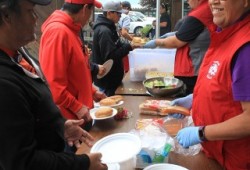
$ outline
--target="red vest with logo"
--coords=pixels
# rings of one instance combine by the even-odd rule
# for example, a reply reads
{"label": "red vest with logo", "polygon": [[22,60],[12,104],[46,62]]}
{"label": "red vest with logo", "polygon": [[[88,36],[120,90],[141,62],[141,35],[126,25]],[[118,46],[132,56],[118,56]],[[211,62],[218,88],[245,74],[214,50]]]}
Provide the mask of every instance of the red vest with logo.
{"label": "red vest with logo", "polygon": [[[182,47],[177,49],[176,55],[175,58],[174,75],[177,76],[194,76],[194,70],[193,66],[192,61],[189,55],[189,46],[187,43],[186,45]],[[191,11],[188,15],[196,18],[202,22],[206,27],[209,27],[211,25],[213,25],[213,17],[210,9],[207,0],[204,0],[197,8]]]}
{"label": "red vest with logo", "polygon": [[[231,71],[231,62],[238,49],[248,42],[250,42],[250,14],[245,19],[225,29],[220,33],[213,31],[211,34],[211,39],[210,46],[202,63],[194,92],[193,108],[193,119],[196,126],[215,124],[225,121],[242,113],[243,111],[240,102],[233,101]],[[210,157],[215,159],[224,167],[228,170],[245,170],[250,169],[250,137],[246,137],[241,139],[235,140],[215,141],[203,142],[202,145],[206,154]]]}

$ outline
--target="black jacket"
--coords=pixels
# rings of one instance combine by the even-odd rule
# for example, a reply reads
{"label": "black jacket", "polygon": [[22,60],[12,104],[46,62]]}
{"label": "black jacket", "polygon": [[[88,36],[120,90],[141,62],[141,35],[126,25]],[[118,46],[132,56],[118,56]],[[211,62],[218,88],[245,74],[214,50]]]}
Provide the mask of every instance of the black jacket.
{"label": "black jacket", "polygon": [[128,43],[123,43],[121,42],[117,33],[116,27],[114,23],[103,15],[99,15],[94,26],[93,46],[92,53],[92,60],[93,62],[98,64],[102,64],[109,59],[113,59],[114,62],[112,67],[110,71],[106,76],[101,79],[94,79],[94,83],[99,87],[107,89],[112,88],[117,88],[120,84],[123,78],[124,72],[122,58],[126,56],[132,49],[131,45]]}
{"label": "black jacket", "polygon": [[87,170],[89,166],[89,158],[85,155],[76,156],[76,155],[63,152],[65,144],[64,137],[64,120],[61,115],[59,110],[53,101],[52,96],[49,89],[43,80],[39,78],[33,78],[26,75],[22,68],[17,65],[11,58],[4,53],[0,51],[0,134],[1,138],[0,143],[0,169],[3,170],[76,170],[83,169]]}

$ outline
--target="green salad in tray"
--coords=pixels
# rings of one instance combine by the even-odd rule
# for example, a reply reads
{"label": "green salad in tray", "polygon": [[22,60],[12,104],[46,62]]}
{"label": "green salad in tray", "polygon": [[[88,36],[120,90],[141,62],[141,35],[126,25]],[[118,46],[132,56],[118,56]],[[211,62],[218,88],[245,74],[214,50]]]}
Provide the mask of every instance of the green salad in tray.
{"label": "green salad in tray", "polygon": [[176,85],[174,84],[169,84],[168,82],[167,86],[164,82],[165,81],[159,80],[153,80],[148,82],[147,83],[146,81],[144,85],[148,88],[159,88],[170,89],[176,87]]}

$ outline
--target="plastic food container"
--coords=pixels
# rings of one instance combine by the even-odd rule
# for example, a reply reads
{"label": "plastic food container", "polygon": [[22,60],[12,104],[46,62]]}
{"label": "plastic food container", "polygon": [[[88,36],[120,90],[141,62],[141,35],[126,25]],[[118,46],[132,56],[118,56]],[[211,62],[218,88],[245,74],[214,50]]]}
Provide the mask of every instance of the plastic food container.
{"label": "plastic food container", "polygon": [[142,81],[145,79],[145,75],[147,71],[158,71],[165,72],[168,74],[173,74],[174,70],[174,63],[175,59],[176,49],[135,49],[128,54],[129,58],[130,74],[130,80],[133,81]]}

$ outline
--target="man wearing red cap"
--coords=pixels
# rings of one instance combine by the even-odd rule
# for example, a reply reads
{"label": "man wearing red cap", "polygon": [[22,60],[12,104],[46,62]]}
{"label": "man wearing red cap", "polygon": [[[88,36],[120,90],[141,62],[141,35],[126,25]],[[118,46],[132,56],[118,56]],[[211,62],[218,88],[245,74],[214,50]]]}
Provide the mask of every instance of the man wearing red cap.
{"label": "man wearing red cap", "polygon": [[84,125],[85,130],[92,126],[92,120],[89,113],[89,109],[93,107],[93,100],[98,101],[107,96],[93,88],[88,53],[85,49],[84,45],[79,37],[81,29],[88,21],[93,11],[93,6],[100,7],[103,5],[99,2],[94,0],[66,0],[61,10],[57,10],[46,20],[42,26],[42,35],[40,43],[39,59],[42,69],[50,87],[55,103],[58,105],[63,115],[67,119],[83,119],[88,123]]}
{"label": "man wearing red cap", "polygon": [[102,5],[99,1],[93,0],[65,0],[66,3],[75,4],[81,4],[79,5],[88,4],[93,4],[95,7],[100,8],[102,7]]}

